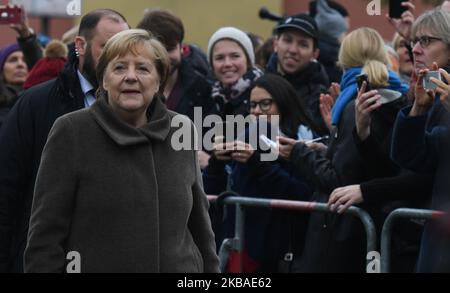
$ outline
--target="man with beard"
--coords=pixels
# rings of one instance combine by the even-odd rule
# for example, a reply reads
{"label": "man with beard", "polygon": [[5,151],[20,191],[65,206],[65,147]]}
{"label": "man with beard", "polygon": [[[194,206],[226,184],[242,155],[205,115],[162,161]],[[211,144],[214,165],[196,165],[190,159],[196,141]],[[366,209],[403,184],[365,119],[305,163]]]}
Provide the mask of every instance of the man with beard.
{"label": "man with beard", "polygon": [[98,85],[95,75],[95,69],[102,50],[107,40],[117,33],[129,28],[125,18],[118,12],[108,9],[99,9],[89,13],[82,18],[79,33],[74,42],[75,47],[70,54],[68,63],[57,78],[35,86],[24,92],[12,110],[0,132],[0,272],[23,272],[23,253],[26,245],[29,220],[36,176],[40,162],[42,151],[46,142],[48,134],[56,119],[64,114],[90,106],[95,100],[95,91]]}
{"label": "man with beard", "polygon": [[305,14],[299,14],[294,16],[285,18],[276,28],[276,35],[274,43],[274,52],[269,61],[267,67],[267,72],[281,75],[293,85],[307,110],[307,113],[320,130],[321,134],[327,134],[328,130],[322,118],[320,110],[320,94],[326,92],[329,86],[329,81],[328,76],[324,68],[317,60],[319,55],[318,42],[318,29],[315,20],[311,17]]}
{"label": "man with beard", "polygon": [[[181,19],[167,10],[155,9],[148,11],[140,22],[137,27],[148,31],[162,43],[168,52],[171,63],[170,74],[165,87],[164,94],[167,108],[176,112],[187,116],[194,122],[194,108],[202,108],[202,119],[214,111],[214,102],[211,96],[211,85],[209,82],[210,71],[208,63],[204,54],[200,49],[192,45],[186,45],[182,44],[184,37],[184,27]],[[209,157],[205,152],[201,151],[199,154],[200,165],[202,168],[206,167]]]}

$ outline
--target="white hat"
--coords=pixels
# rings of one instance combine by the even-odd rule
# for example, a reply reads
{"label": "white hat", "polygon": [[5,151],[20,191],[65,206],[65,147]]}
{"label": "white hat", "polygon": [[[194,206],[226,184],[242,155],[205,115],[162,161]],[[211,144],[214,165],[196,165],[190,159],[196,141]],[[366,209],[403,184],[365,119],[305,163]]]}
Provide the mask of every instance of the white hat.
{"label": "white hat", "polygon": [[225,39],[230,39],[237,42],[244,50],[252,65],[253,66],[255,62],[255,58],[254,49],[251,41],[247,34],[240,30],[236,28],[232,27],[223,27],[218,30],[213,34],[209,40],[208,44],[208,48],[207,53],[208,61],[212,66],[211,53],[212,55],[212,50],[215,44],[219,41]]}

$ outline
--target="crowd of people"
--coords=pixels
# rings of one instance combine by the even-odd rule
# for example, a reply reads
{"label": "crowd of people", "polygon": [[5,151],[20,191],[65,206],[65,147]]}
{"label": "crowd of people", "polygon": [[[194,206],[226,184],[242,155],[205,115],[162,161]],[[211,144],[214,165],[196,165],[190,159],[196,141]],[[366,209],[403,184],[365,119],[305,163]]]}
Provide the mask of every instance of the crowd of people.
{"label": "crowd of people", "polygon": [[[210,36],[204,53],[199,46],[184,43],[185,29],[182,20],[169,10],[149,9],[134,30],[121,13],[110,9],[98,9],[87,13],[65,42],[54,40],[42,48],[26,20],[10,27],[18,33],[17,42],[0,49],[0,272],[67,272],[68,254],[75,252],[81,256],[79,272],[220,272],[219,249],[224,239],[233,238],[235,226],[235,207],[223,205],[223,198],[209,205],[206,194],[236,194],[246,197],[326,203],[331,212],[309,214],[248,207],[245,215],[243,261],[241,268],[238,255],[232,252],[221,266],[225,272],[234,272],[238,268],[248,273],[287,272],[365,272],[366,252],[365,231],[359,221],[344,213],[351,206],[359,206],[370,214],[379,234],[388,213],[401,206],[449,212],[450,208],[450,68],[450,2],[446,1],[434,9],[418,15],[412,1],[402,2],[406,10],[399,19],[386,18],[397,31],[391,40],[386,42],[374,28],[362,27],[349,31],[349,12],[340,4],[331,0],[312,0],[309,11],[281,18],[267,41],[236,27],[221,27]],[[423,222],[402,220],[393,238],[392,272],[450,272],[450,219],[445,215],[441,220]],[[192,137],[198,137],[194,124],[196,109],[201,109],[203,121],[213,114],[227,127],[229,117],[250,117],[251,124],[231,137],[217,134],[211,137],[212,149],[193,143],[189,149],[176,150],[172,145],[181,128]],[[259,133],[262,125],[278,129],[265,137]],[[276,152],[276,160],[264,160],[268,152]]]}

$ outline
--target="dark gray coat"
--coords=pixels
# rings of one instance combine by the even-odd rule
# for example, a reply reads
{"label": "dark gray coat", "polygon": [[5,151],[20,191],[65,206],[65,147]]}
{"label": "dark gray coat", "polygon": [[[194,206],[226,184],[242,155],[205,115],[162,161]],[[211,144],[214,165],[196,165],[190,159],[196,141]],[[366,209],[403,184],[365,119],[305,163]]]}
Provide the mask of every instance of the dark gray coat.
{"label": "dark gray coat", "polygon": [[[196,152],[192,150],[175,151],[171,144],[171,139],[177,129],[170,126],[175,113],[169,112],[159,99],[155,99],[148,113],[150,122],[142,128],[133,128],[118,119],[104,99],[100,99],[89,109],[79,111],[63,116],[55,122],[44,150],[37,178],[30,222],[29,237],[24,259],[25,272],[66,272],[66,254],[72,250],[81,254],[81,272],[218,272],[218,260],[208,214],[208,202],[203,190]],[[192,128],[192,124],[184,115],[181,120]]]}

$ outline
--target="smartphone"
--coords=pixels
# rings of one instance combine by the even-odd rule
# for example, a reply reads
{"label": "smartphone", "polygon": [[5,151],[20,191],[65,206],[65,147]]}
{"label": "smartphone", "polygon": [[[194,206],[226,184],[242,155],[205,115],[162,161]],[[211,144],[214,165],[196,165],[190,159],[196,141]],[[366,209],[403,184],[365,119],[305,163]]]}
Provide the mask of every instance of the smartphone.
{"label": "smartphone", "polygon": [[260,139],[268,146],[273,150],[276,150],[278,146],[278,144],[274,141],[270,140],[266,135],[260,135]]}
{"label": "smartphone", "polygon": [[442,81],[440,71],[430,71],[424,76],[423,81],[423,86],[425,90],[435,90],[438,86],[430,80],[432,76],[433,77],[437,79]]}
{"label": "smartphone", "polygon": [[314,139],[306,141],[303,143],[308,144],[318,142],[329,139],[329,136],[324,136]]}
{"label": "smartphone", "polygon": [[406,0],[389,0],[389,17],[392,18],[399,19],[403,13],[403,12],[407,11],[407,7],[400,5],[403,3],[401,2],[406,2]]}
{"label": "smartphone", "polygon": [[23,8],[20,6],[14,5],[2,6],[4,5],[0,6],[0,25],[18,24],[23,23],[25,16]]}
{"label": "smartphone", "polygon": [[357,78],[358,90],[360,90],[362,86],[364,81],[366,82],[366,88],[365,92],[371,91],[371,88],[368,77],[366,74],[361,74],[356,77]]}

